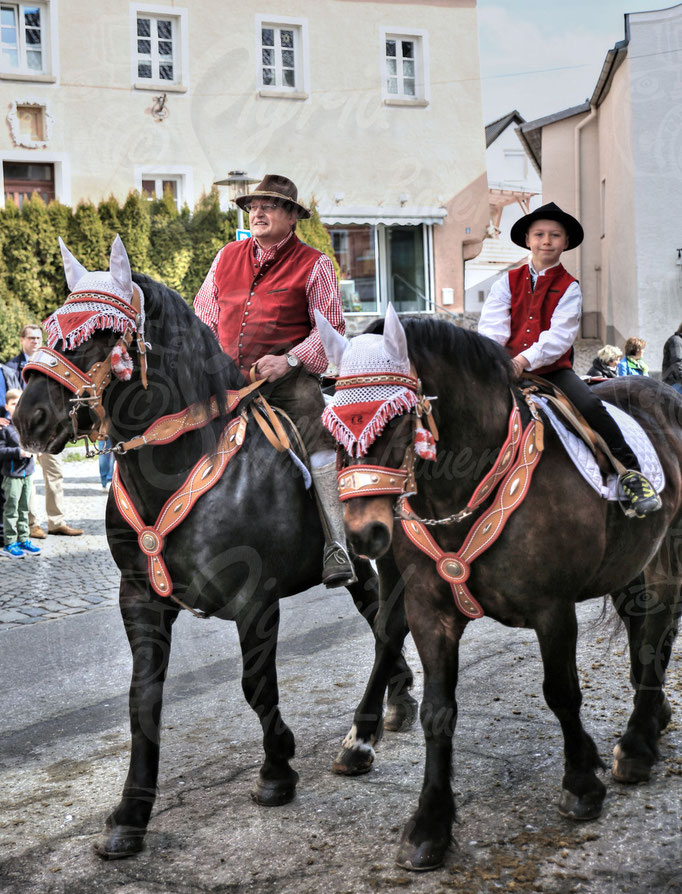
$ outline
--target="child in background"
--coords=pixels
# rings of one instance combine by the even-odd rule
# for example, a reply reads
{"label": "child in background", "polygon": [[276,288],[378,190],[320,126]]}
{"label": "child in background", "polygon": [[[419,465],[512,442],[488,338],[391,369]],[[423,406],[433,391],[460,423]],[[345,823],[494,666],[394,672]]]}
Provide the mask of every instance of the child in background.
{"label": "child in background", "polygon": [[28,510],[35,464],[32,455],[21,447],[17,431],[11,421],[22,391],[17,389],[11,389],[6,392],[5,407],[11,423],[0,428],[0,472],[2,476],[2,487],[5,498],[3,512],[4,554],[14,558],[21,558],[28,554],[40,554],[40,549],[32,544],[29,538]]}

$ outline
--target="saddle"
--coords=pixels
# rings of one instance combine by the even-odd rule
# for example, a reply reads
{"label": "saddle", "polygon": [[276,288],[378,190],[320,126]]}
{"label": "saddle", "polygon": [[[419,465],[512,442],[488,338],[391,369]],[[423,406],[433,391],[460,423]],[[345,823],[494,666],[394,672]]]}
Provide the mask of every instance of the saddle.
{"label": "saddle", "polygon": [[544,398],[560,416],[568,426],[586,445],[594,456],[604,477],[613,469],[618,476],[626,471],[624,466],[612,453],[609,447],[601,435],[593,429],[563,391],[542,377],[530,373],[526,373],[520,383],[522,394],[530,396],[536,395]]}

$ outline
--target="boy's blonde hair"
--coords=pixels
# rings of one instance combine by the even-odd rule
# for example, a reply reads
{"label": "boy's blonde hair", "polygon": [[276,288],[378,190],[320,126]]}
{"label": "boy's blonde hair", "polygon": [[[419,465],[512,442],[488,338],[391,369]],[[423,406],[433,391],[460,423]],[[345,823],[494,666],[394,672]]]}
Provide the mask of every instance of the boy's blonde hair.
{"label": "boy's blonde hair", "polygon": [[6,390],[5,401],[7,404],[11,400],[18,399],[21,397],[22,391],[19,389],[12,389]]}

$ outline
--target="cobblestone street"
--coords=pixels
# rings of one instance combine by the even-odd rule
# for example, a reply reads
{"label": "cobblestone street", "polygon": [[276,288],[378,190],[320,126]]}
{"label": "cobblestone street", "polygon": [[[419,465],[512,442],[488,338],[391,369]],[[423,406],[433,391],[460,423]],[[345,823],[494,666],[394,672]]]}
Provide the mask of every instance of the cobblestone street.
{"label": "cobblestone street", "polygon": [[[87,611],[97,607],[116,603],[118,596],[118,572],[107,546],[104,524],[104,514],[108,492],[101,488],[97,460],[63,461],[66,516],[67,523],[85,530],[82,536],[49,535],[46,540],[33,541],[43,550],[40,555],[14,559],[4,555],[0,558],[0,630]],[[41,470],[39,465],[33,482],[37,492],[38,515],[46,531],[44,489]]]}

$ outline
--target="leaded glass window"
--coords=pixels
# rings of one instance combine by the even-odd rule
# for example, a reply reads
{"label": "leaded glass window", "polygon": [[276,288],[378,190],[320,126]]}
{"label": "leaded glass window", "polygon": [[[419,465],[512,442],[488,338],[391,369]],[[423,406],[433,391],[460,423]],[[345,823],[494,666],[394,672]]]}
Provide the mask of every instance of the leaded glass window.
{"label": "leaded glass window", "polygon": [[290,26],[264,25],[261,29],[261,55],[260,64],[262,85],[267,86],[285,88],[294,88],[298,87],[297,78],[297,69],[299,53],[299,35],[297,26]]}
{"label": "leaded glass window", "polygon": [[139,79],[176,82],[176,27],[174,19],[158,16],[142,15],[137,17],[137,74]]}

